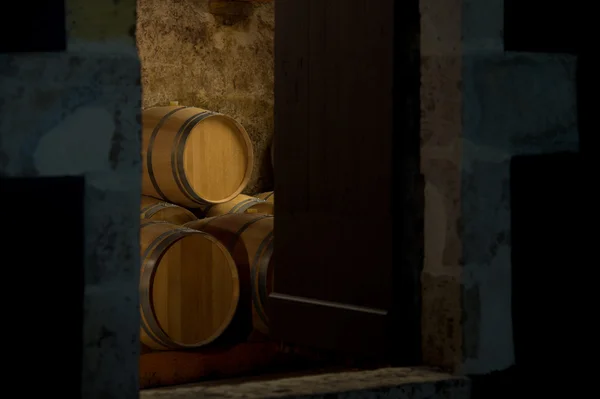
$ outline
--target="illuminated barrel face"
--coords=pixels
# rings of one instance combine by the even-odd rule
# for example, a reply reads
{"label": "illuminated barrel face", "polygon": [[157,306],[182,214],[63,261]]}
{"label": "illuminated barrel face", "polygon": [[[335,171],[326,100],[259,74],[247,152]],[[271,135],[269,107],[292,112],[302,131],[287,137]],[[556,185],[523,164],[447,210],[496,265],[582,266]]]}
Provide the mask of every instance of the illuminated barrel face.
{"label": "illuminated barrel face", "polygon": [[152,349],[174,349],[202,347],[216,340],[228,327],[236,312],[239,299],[239,278],[234,260],[223,244],[209,234],[164,222],[144,221],[141,225],[141,252],[142,262],[140,278],[141,341]]}
{"label": "illuminated barrel face", "polygon": [[189,208],[198,208],[204,205],[223,203],[232,200],[246,187],[253,169],[254,161],[253,148],[248,134],[240,124],[230,117],[194,107],[157,107],[143,110],[143,126],[142,159],[143,163],[142,194]]}

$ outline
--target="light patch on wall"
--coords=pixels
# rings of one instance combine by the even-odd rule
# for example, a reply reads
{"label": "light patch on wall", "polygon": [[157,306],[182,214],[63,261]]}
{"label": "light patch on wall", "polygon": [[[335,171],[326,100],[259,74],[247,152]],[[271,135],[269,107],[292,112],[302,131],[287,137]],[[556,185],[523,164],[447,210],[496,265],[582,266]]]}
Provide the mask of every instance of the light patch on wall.
{"label": "light patch on wall", "polygon": [[99,0],[95,1],[85,0],[66,0],[68,35],[69,39],[74,38],[92,40],[100,40],[110,38],[123,37],[134,43],[135,15],[137,0]]}
{"label": "light patch on wall", "polygon": [[34,156],[35,167],[44,175],[74,175],[93,171],[106,170],[110,169],[108,156],[111,146],[111,139],[115,129],[112,115],[106,109],[99,107],[83,107],[67,117],[62,123],[47,133],[40,140]]}
{"label": "light patch on wall", "polygon": [[225,48],[224,32],[216,32],[213,36],[214,45],[216,49],[220,50],[224,50]]}

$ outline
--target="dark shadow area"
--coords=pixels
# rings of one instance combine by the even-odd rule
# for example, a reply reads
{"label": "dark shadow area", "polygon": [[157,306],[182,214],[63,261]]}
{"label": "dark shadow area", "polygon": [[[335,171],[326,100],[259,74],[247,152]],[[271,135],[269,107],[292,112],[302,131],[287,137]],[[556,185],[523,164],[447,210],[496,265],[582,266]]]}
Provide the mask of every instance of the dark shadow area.
{"label": "dark shadow area", "polygon": [[[570,397],[585,391],[585,384],[574,384],[572,378],[581,379],[587,372],[573,365],[583,362],[593,340],[593,328],[586,318],[592,290],[584,268],[592,257],[588,243],[593,202],[584,156],[590,154],[593,149],[592,138],[595,98],[597,62],[586,45],[585,31],[588,8],[580,1],[551,3],[539,0],[505,0],[504,27],[505,52],[564,53],[577,55],[576,88],[580,152],[517,156],[512,158],[510,175],[511,207],[511,241],[513,337],[515,350],[515,366],[505,370],[472,377],[472,399],[491,399],[517,396],[540,397],[551,394],[568,393]],[[542,381],[536,377],[552,375],[558,377]]]}
{"label": "dark shadow area", "polygon": [[471,399],[502,399],[514,397],[521,394],[519,391],[520,385],[516,367],[512,367],[502,371],[493,372],[485,375],[470,376],[471,382]]}
{"label": "dark shadow area", "polygon": [[[587,354],[595,343],[595,322],[589,319],[593,301],[594,283],[589,278],[587,267],[592,259],[589,240],[593,227],[591,194],[583,157],[578,152],[513,157],[511,168],[512,250],[512,299],[513,329],[516,369],[523,385],[519,387],[519,393],[540,395],[568,391],[569,397],[585,387],[585,383],[573,384],[586,374],[585,366],[579,367],[574,365],[584,365]],[[560,372],[560,377],[545,382],[534,383],[535,375],[550,376]],[[513,372],[510,377],[514,380],[517,373]]]}
{"label": "dark shadow area", "polygon": [[579,40],[584,28],[582,21],[588,8],[583,1],[579,0],[564,2],[550,2],[542,0],[504,0],[504,43],[505,51],[518,52],[563,53],[578,54],[583,48]]}
{"label": "dark shadow area", "polygon": [[67,42],[65,8],[65,0],[45,0],[32,3],[23,1],[11,2],[3,7],[4,20],[0,27],[0,48],[0,53],[47,52],[61,52],[66,50]]}
{"label": "dark shadow area", "polygon": [[4,252],[2,278],[4,285],[2,292],[4,330],[6,337],[3,353],[3,359],[9,370],[7,377],[10,384],[32,396],[46,396],[49,388],[60,384],[61,396],[72,398],[81,397],[84,271],[84,177],[45,177],[41,178],[1,178],[0,183],[0,198],[4,210],[2,248]]}

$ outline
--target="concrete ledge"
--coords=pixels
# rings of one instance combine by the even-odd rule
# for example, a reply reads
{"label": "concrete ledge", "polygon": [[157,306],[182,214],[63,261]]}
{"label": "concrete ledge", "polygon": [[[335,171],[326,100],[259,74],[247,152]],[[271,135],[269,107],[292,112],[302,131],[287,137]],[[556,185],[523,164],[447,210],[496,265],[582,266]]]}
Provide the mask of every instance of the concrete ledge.
{"label": "concrete ledge", "polygon": [[356,399],[362,398],[369,399],[385,398],[412,399],[468,399],[470,395],[470,384],[468,379],[454,376],[425,368],[385,368],[376,370],[332,373],[297,377],[277,378],[253,382],[231,382],[199,384],[157,389],[144,390],[140,391],[140,399],[197,399],[201,398],[222,399],[238,398],[275,399],[292,398],[315,399],[331,399],[335,398]]}

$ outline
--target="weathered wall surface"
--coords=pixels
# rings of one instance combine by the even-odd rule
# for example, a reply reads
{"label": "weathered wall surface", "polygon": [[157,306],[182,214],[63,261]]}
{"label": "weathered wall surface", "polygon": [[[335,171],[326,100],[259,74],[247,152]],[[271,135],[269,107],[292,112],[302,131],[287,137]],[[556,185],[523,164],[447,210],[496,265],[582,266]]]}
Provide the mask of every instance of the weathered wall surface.
{"label": "weathered wall surface", "polygon": [[272,189],[272,174],[270,166],[269,148],[273,132],[274,74],[273,48],[274,42],[274,2],[261,2],[253,4],[253,10],[250,16],[232,25],[226,25],[209,12],[209,0],[138,0],[138,27],[137,40],[142,69],[143,106],[167,105],[171,101],[178,101],[182,105],[195,106],[231,115],[247,129],[254,145],[256,162],[252,177],[245,192],[251,194]]}
{"label": "weathered wall surface", "polygon": [[425,363],[455,369],[459,368],[462,357],[462,308],[461,299],[462,267],[462,245],[460,229],[461,166],[462,104],[461,96],[462,72],[462,48],[460,28],[462,18],[459,0],[421,0],[421,55],[422,59],[421,98],[421,167],[426,183],[425,187],[424,266],[422,275],[423,309],[422,319],[423,353]]}
{"label": "weathered wall surface", "polygon": [[489,367],[501,369],[510,366],[514,360],[513,356],[511,310],[510,213],[509,168],[511,155],[549,153],[568,150],[576,152],[578,145],[575,96],[575,58],[567,55],[491,54],[465,58],[463,95],[465,105],[463,120],[462,197],[464,279],[463,304],[465,314],[464,327],[465,345],[463,349],[464,369],[475,371]]}
{"label": "weathered wall surface", "polygon": [[0,173],[7,176],[49,176],[82,175],[86,176],[85,222],[86,236],[84,324],[83,398],[137,398],[138,375],[139,319],[137,291],[139,262],[138,225],[140,186],[139,124],[138,119],[141,98],[139,64],[135,47],[135,0],[101,0],[92,2],[85,0],[67,0],[68,51],[63,53],[17,54],[0,54],[0,133]]}
{"label": "weathered wall surface", "polygon": [[507,368],[514,363],[511,314],[510,212],[509,163],[513,155],[576,150],[578,145],[575,97],[575,59],[571,56],[503,52],[502,33],[502,0],[421,0],[422,18],[422,169],[426,179],[424,298],[423,321],[425,358],[428,363],[451,367],[466,373],[480,374]]}

